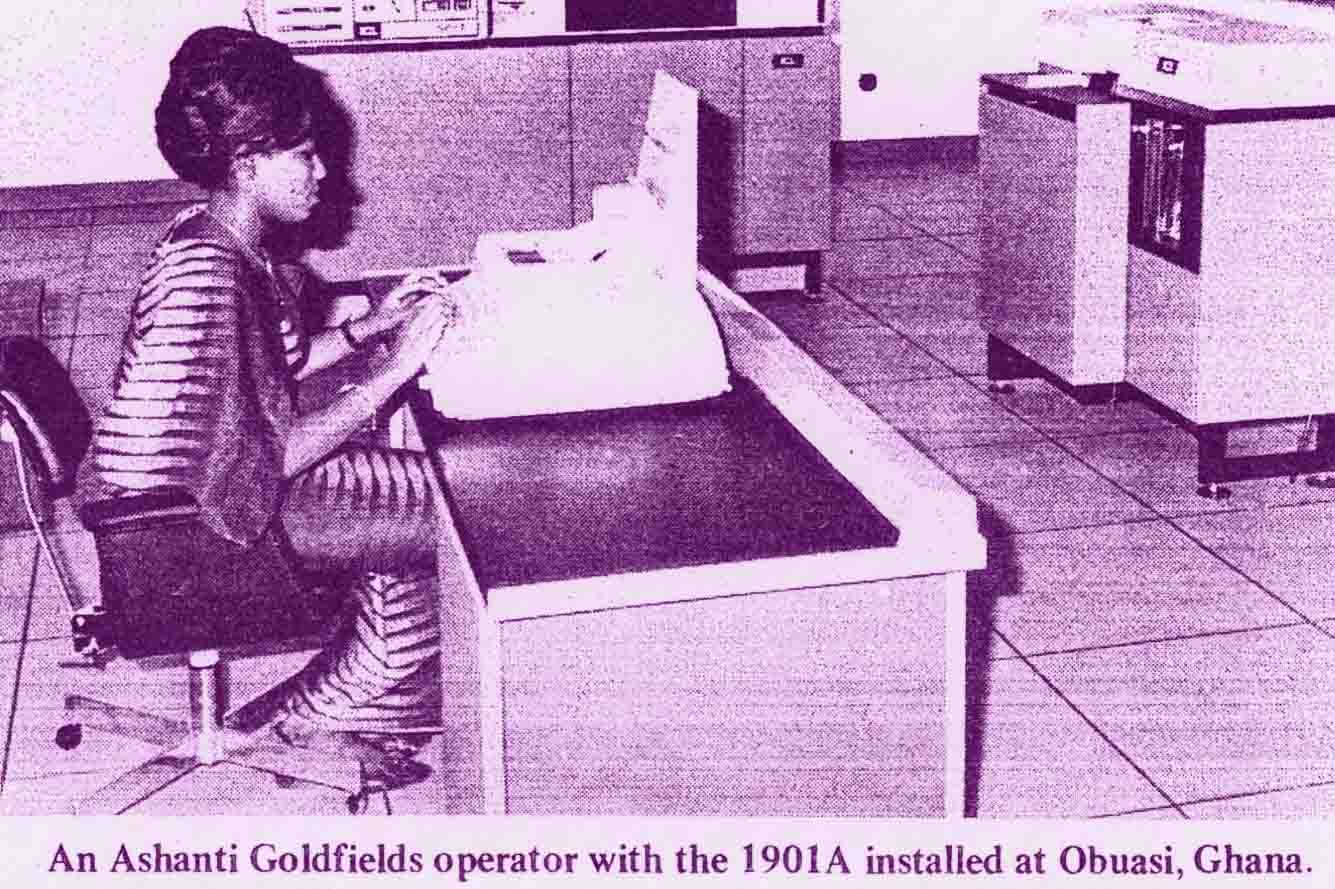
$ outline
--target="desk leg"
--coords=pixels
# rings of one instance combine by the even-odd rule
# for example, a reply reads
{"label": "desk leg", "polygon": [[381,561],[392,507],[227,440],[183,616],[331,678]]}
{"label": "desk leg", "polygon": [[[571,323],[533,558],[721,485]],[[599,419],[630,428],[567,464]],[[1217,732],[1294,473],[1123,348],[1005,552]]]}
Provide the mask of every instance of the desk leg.
{"label": "desk leg", "polygon": [[479,657],[481,708],[481,737],[483,810],[486,815],[500,815],[506,813],[506,795],[503,730],[504,726],[504,699],[501,660],[500,627],[490,616],[484,614],[479,627]]}
{"label": "desk leg", "polygon": [[944,582],[946,599],[945,662],[945,817],[952,819],[963,818],[965,797],[966,705],[966,602],[966,574],[961,571],[946,575]]}
{"label": "desk leg", "polygon": [[499,688],[499,638],[496,625],[486,612],[485,603],[458,534],[447,499],[440,496],[437,524],[440,540],[438,551],[442,710],[442,756],[440,764],[440,814],[483,814],[493,811],[494,757],[489,738],[498,734]]}

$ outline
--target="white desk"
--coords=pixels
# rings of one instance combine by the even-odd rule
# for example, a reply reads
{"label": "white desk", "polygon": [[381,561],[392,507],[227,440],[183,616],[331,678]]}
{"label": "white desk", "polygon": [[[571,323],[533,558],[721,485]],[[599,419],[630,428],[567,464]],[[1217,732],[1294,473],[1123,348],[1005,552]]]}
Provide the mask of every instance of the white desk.
{"label": "white desk", "polygon": [[[901,532],[895,545],[757,558],[486,586],[467,524],[446,507],[440,552],[445,748],[436,776],[441,811],[459,813],[960,816],[963,810],[965,695],[965,575],[985,563],[985,540],[978,534],[974,500],[722,283],[702,270],[698,286],[719,320],[733,366],[869,505]],[[450,501],[467,499],[449,488],[481,472],[479,450],[447,446],[432,449]],[[622,453],[615,462],[589,462],[588,485],[611,486],[638,455]]]}

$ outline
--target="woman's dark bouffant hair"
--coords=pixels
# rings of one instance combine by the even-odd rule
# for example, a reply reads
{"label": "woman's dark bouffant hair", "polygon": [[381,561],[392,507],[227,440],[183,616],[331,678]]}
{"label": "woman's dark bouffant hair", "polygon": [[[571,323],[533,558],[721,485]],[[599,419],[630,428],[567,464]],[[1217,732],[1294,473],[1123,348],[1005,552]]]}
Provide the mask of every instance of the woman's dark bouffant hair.
{"label": "woman's dark bouffant hair", "polygon": [[178,177],[211,191],[225,184],[232,160],[244,154],[289,148],[311,136],[313,111],[308,76],[285,45],[251,32],[225,27],[199,29],[186,39],[170,63],[169,79],[156,110],[156,136],[161,153]]}

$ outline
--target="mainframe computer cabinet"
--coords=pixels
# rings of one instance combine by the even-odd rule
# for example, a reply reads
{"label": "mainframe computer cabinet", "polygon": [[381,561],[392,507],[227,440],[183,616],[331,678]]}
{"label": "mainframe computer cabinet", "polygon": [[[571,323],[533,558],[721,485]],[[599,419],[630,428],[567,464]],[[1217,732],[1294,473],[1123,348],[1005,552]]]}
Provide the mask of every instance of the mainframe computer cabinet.
{"label": "mainframe computer cabinet", "polygon": [[1167,250],[1134,236],[1129,261],[1128,381],[1190,422],[1200,425],[1335,414],[1335,211],[1335,109],[1303,109],[1286,120],[1282,113],[1165,109],[1138,103],[1139,115],[1184,129],[1189,150],[1196,147],[1195,172],[1184,178],[1187,211],[1182,250]]}
{"label": "mainframe computer cabinet", "polygon": [[330,89],[345,108],[353,134],[348,173],[361,200],[345,243],[308,253],[308,261],[324,278],[353,279],[368,269],[434,264],[465,264],[470,258],[478,235],[489,231],[568,227],[571,222],[571,134],[568,97],[569,48],[565,46],[457,47],[367,52],[328,52],[301,56],[301,61],[325,73]]}
{"label": "mainframe computer cabinet", "polygon": [[981,187],[980,222],[983,271],[979,310],[981,324],[989,335],[989,374],[995,379],[1032,375],[1034,365],[1073,389],[1117,384],[1125,374],[1129,124],[1130,103],[1081,86],[1027,87],[1028,75],[985,75],[980,99],[979,180]]}
{"label": "mainframe computer cabinet", "polygon": [[590,217],[592,192],[598,185],[625,180],[634,170],[654,71],[663,69],[701,93],[701,257],[725,278],[738,268],[773,267],[796,269],[796,286],[818,286],[820,258],[832,241],[830,156],[837,96],[837,54],[827,34],[790,32],[676,36],[672,39],[572,39],[528,45],[471,45],[307,51],[300,60],[325,73],[330,89],[346,110],[353,137],[346,170],[362,201],[344,242],[309,252],[307,261],[326,278],[346,279],[367,269],[468,261],[477,235],[487,231],[565,228]]}

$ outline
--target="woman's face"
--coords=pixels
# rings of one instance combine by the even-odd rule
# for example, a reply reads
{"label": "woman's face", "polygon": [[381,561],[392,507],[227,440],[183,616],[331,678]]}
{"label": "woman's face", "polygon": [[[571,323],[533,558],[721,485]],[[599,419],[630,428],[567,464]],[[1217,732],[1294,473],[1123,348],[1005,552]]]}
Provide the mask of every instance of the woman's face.
{"label": "woman's face", "polygon": [[319,200],[319,184],[326,176],[326,169],[310,139],[291,148],[252,155],[255,172],[248,182],[260,212],[269,219],[286,223],[300,222],[308,218]]}

